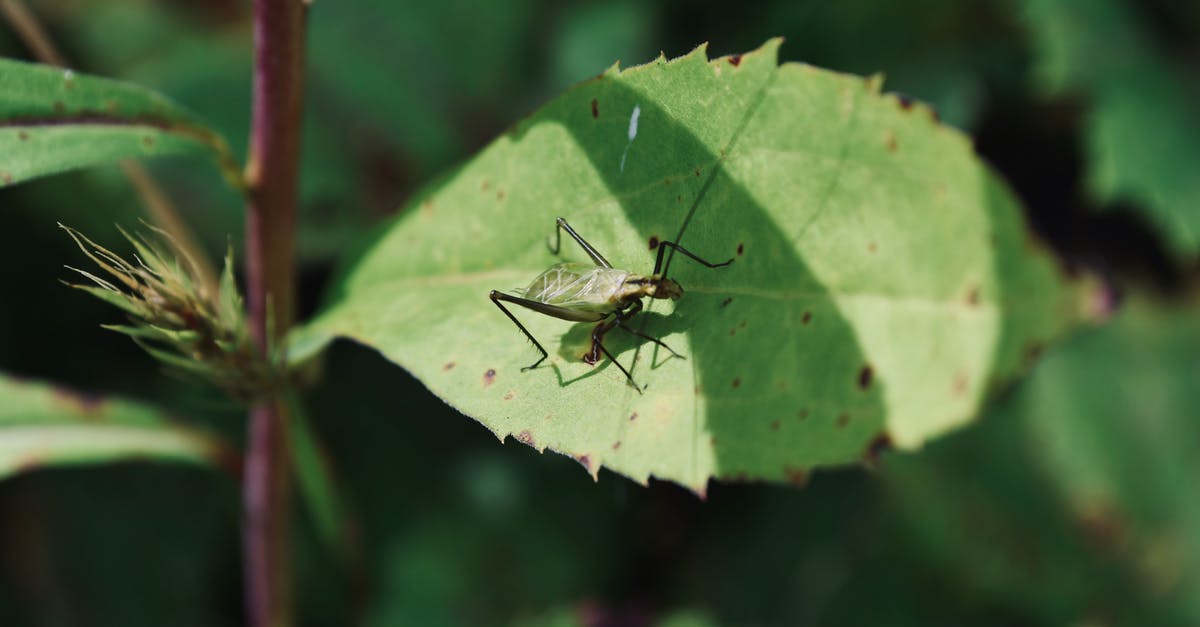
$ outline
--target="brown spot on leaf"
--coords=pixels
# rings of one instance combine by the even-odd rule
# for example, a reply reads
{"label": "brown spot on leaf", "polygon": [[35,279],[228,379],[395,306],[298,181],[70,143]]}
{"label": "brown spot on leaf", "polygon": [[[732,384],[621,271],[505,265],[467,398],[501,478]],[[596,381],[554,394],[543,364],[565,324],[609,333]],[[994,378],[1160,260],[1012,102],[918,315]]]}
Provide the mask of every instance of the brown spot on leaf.
{"label": "brown spot on leaf", "polygon": [[598,105],[598,100],[594,98],[590,102],[592,117],[597,119],[599,114]]}
{"label": "brown spot on leaf", "polygon": [[850,419],[850,415],[846,412],[841,412],[836,419],[836,426],[839,428],[845,428],[849,423]]}
{"label": "brown spot on leaf", "polygon": [[913,105],[913,99],[905,94],[896,94],[897,101],[902,109],[907,111],[911,109]]}
{"label": "brown spot on leaf", "polygon": [[517,434],[516,439],[521,442],[530,446],[535,446],[535,441],[529,430],[524,430]]}
{"label": "brown spot on leaf", "polygon": [[732,381],[732,387],[736,389],[740,387],[741,383],[741,381],[740,377],[735,377]]}
{"label": "brown spot on leaf", "polygon": [[8,172],[0,172],[0,181],[5,185],[12,184],[12,175]]}
{"label": "brown spot on leaf", "polygon": [[732,66],[737,67],[740,65],[742,58],[742,54],[736,54],[728,57],[728,61]]}
{"label": "brown spot on leaf", "polygon": [[1031,364],[1039,358],[1043,350],[1043,346],[1037,342],[1030,342],[1025,347],[1025,359],[1027,364]]}
{"label": "brown spot on leaf", "polygon": [[497,372],[493,369],[488,369],[483,376],[483,384],[485,387],[491,385],[494,381]]}
{"label": "brown spot on leaf", "polygon": [[582,455],[574,456],[574,459],[582,465],[589,474],[593,472],[591,460],[589,455],[584,454]]}
{"label": "brown spot on leaf", "polygon": [[115,100],[106,100],[103,105],[105,110],[111,113],[116,113],[120,108],[120,103]]}
{"label": "brown spot on leaf", "polygon": [[649,249],[653,250],[657,249],[660,243],[659,238],[655,235],[650,236],[648,241]]}
{"label": "brown spot on leaf", "polygon": [[703,171],[699,168],[695,168],[694,170],[694,174],[696,177],[700,177],[702,172]]}
{"label": "brown spot on leaf", "polygon": [[737,255],[741,256],[743,254],[744,250],[744,245],[743,243],[739,243],[736,250],[737,254]]}
{"label": "brown spot on leaf", "polygon": [[810,311],[806,310],[802,314],[801,321],[803,325],[808,325],[812,318],[812,315]]}
{"label": "brown spot on leaf", "polygon": [[496,197],[497,201],[502,201],[506,198],[506,194],[505,190],[501,189],[497,191]]}
{"label": "brown spot on leaf", "polygon": [[802,421],[807,419],[809,415],[809,411],[805,408],[801,408],[797,413],[797,418]]}
{"label": "brown spot on leaf", "polygon": [[744,319],[739,323],[738,327],[741,328],[745,328],[747,325],[747,320],[744,320]]}
{"label": "brown spot on leaf", "polygon": [[771,430],[774,431],[779,431],[781,424],[779,420],[773,420],[770,425]]}
{"label": "brown spot on leaf", "polygon": [[966,302],[971,306],[975,306],[979,305],[980,301],[980,286],[972,286],[969,290],[967,296]]}
{"label": "brown spot on leaf", "polygon": [[863,462],[869,467],[873,468],[877,466],[883,452],[893,448],[893,442],[889,434],[882,432],[870,440],[863,454]]}
{"label": "brown spot on leaf", "polygon": [[795,487],[805,487],[809,481],[809,472],[803,468],[797,466],[785,465],[783,471],[785,480]]}
{"label": "brown spot on leaf", "polygon": [[867,390],[871,385],[873,378],[873,370],[871,364],[864,364],[858,374],[858,385],[860,389]]}
{"label": "brown spot on leaf", "polygon": [[952,390],[955,396],[961,396],[967,392],[969,381],[968,374],[964,371],[959,371],[955,376],[952,386]]}
{"label": "brown spot on leaf", "polygon": [[514,396],[514,395],[513,391],[509,391],[504,394],[503,399],[504,400],[511,400]]}
{"label": "brown spot on leaf", "polygon": [[878,247],[876,242],[873,241],[868,243],[868,250],[870,253],[874,253],[877,251]]}
{"label": "brown spot on leaf", "polygon": [[638,413],[636,412],[632,412],[629,418],[630,421],[634,421],[638,418]]}
{"label": "brown spot on leaf", "polygon": [[53,104],[53,109],[55,113],[60,114],[64,113],[66,109],[65,104],[60,101],[55,101]]}
{"label": "brown spot on leaf", "polygon": [[152,147],[155,143],[155,137],[148,135],[142,137],[142,144],[147,147]]}
{"label": "brown spot on leaf", "polygon": [[481,182],[481,186],[480,187],[482,192],[486,192],[490,190],[490,181],[489,181],[485,179]]}
{"label": "brown spot on leaf", "polygon": [[895,134],[891,130],[885,131],[884,139],[884,143],[888,151],[893,153],[897,151],[898,147],[898,143],[896,139]]}
{"label": "brown spot on leaf", "polygon": [[447,371],[451,370],[456,367],[456,363],[452,361],[451,362],[447,362],[443,367],[443,371]]}
{"label": "brown spot on leaf", "polygon": [[105,400],[100,396],[88,394],[73,390],[55,387],[52,391],[54,400],[65,406],[71,411],[85,417],[93,417],[104,408]]}
{"label": "brown spot on leaf", "polygon": [[723,308],[729,305],[732,301],[732,297],[727,297],[721,301],[720,306],[721,307]]}
{"label": "brown spot on leaf", "polygon": [[619,449],[621,445],[621,441],[616,441],[612,446],[612,450],[616,451],[617,450]]}
{"label": "brown spot on leaf", "polygon": [[21,141],[26,141],[30,138],[29,137],[28,133],[23,130],[18,132],[18,139]]}

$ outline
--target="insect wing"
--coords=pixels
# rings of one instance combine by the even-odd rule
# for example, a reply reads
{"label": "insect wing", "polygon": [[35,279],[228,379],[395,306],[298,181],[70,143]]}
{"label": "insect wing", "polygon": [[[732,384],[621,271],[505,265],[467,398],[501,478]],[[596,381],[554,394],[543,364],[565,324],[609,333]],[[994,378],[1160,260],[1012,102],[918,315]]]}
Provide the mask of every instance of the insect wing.
{"label": "insect wing", "polygon": [[619,291],[628,273],[624,271],[570,262],[555,265],[534,279],[525,291],[525,298],[565,308],[596,312],[609,312],[616,309],[615,296]]}

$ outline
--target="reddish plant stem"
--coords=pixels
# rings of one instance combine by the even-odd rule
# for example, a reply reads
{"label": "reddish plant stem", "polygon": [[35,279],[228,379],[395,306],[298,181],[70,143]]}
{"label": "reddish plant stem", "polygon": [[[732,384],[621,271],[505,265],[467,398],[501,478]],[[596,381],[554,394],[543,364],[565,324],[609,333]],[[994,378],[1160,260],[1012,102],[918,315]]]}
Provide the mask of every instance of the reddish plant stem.
{"label": "reddish plant stem", "polygon": [[[279,346],[293,319],[295,293],[294,238],[303,90],[305,4],[300,0],[253,0],[255,54],[252,123],[249,154],[245,174],[248,201],[246,225],[247,293],[251,329],[258,347],[265,354]],[[248,621],[252,627],[277,627],[291,624],[290,533],[291,485],[287,443],[288,415],[280,397],[266,397],[250,410],[243,487],[244,580]]]}

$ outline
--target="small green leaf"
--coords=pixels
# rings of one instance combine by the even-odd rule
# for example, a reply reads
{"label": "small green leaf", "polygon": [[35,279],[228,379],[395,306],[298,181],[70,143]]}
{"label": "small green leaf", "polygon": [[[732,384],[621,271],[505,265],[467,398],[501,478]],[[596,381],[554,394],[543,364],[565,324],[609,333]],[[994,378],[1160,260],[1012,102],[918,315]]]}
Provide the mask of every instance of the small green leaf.
{"label": "small green leaf", "polygon": [[126,158],[195,154],[210,154],[231,185],[240,185],[237,165],[224,140],[170,100],[141,87],[106,79],[81,75],[69,70],[0,58],[0,187],[51,174]]}
{"label": "small green leaf", "polygon": [[[551,102],[420,197],[350,262],[322,313],[292,338],[291,357],[300,362],[336,335],[356,339],[407,368],[446,401],[503,437],[571,454],[594,475],[602,465],[640,481],[656,475],[702,491],[709,477],[801,481],[811,469],[869,459],[888,443],[910,449],[975,417],[988,392],[1021,372],[1040,348],[1079,317],[1081,296],[1032,238],[1010,191],[976,158],[965,136],[937,122],[929,108],[879,91],[880,81],[776,62],[777,41],[753,53],[708,61],[703,51],[621,72],[614,69]],[[488,291],[521,288],[558,259],[547,248],[561,215],[618,267],[648,275],[660,241],[677,240],[699,256],[733,265],[711,270],[678,255],[669,269],[687,293],[676,303],[653,300],[632,326],[666,342],[682,359],[615,329],[605,344],[647,389],[640,395],[607,360],[593,367],[581,361],[592,325],[574,325],[515,307],[515,313],[551,354],[541,368],[521,372],[538,357],[516,328],[488,299]],[[568,239],[562,257],[587,261]]]}
{"label": "small green leaf", "polygon": [[0,479],[23,472],[47,467],[112,462],[135,459],[183,462],[219,467],[233,458],[227,445],[207,434],[173,423],[160,412],[141,404],[124,400],[85,396],[59,387],[0,375]]}
{"label": "small green leaf", "polygon": [[1133,4],[1106,0],[1021,0],[1036,49],[1038,78],[1049,94],[1072,97],[1083,95],[1090,100],[1091,111],[1086,117],[1086,147],[1089,157],[1087,181],[1092,193],[1103,202],[1131,202],[1155,226],[1172,251],[1181,258],[1195,258],[1200,252],[1200,176],[1196,175],[1200,157],[1200,86],[1190,68],[1174,67],[1132,13]]}

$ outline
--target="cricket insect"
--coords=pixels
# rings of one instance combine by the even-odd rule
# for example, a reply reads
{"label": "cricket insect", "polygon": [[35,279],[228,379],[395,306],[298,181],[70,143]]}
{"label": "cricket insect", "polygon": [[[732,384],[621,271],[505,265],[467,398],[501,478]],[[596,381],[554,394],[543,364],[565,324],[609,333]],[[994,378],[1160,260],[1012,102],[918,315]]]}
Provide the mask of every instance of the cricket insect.
{"label": "cricket insect", "polygon": [[490,298],[536,347],[541,354],[540,358],[522,371],[534,369],[548,357],[547,351],[503,303],[512,303],[545,315],[574,322],[600,322],[593,330],[591,350],[582,357],[586,363],[595,364],[602,353],[623,372],[631,385],[641,393],[631,374],[603,345],[604,336],[615,327],[662,347],[675,356],[680,356],[663,342],[629,327],[624,323],[642,310],[644,297],[676,300],[683,296],[683,288],[674,280],[666,277],[663,269],[664,253],[670,248],[710,268],[724,267],[732,263],[733,258],[721,263],[709,263],[674,242],[664,241],[660,243],[653,272],[647,276],[615,268],[570,226],[563,217],[556,219],[555,244],[551,252],[558,254],[561,247],[561,234],[564,229],[579,245],[593,262],[594,266],[573,262],[556,264],[538,276],[518,296],[491,290]]}

